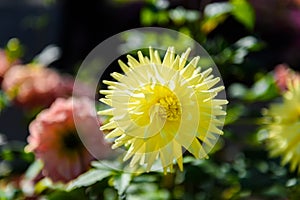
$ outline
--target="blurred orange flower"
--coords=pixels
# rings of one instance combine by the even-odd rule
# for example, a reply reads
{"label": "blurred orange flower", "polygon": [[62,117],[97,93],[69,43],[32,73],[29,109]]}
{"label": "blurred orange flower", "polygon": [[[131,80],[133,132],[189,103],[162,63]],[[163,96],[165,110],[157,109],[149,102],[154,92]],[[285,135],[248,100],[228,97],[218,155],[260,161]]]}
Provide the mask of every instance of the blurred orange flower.
{"label": "blurred orange flower", "polygon": [[8,72],[5,74],[2,85],[2,88],[5,92],[16,104],[20,105],[25,108],[29,109],[36,108],[43,108],[48,106],[58,97],[67,97],[72,95],[72,89],[73,81],[68,77],[65,78],[59,75],[55,70],[48,68],[35,64],[31,64],[25,66],[21,65],[17,65],[10,68]]}
{"label": "blurred orange flower", "polygon": [[[44,164],[44,167],[42,171],[43,175],[50,178],[54,181],[68,182],[87,170],[90,166],[90,162],[94,160],[94,156],[100,159],[106,156],[110,150],[110,147],[104,143],[103,134],[99,129],[100,122],[96,115],[93,112],[92,101],[86,98],[71,98],[67,99],[59,98],[51,105],[51,107],[42,111],[31,123],[29,127],[30,135],[28,138],[29,143],[25,150],[34,152],[37,159],[41,159]],[[93,152],[93,157],[91,154],[86,148],[86,147]],[[75,125],[74,118],[76,118],[76,123]],[[98,148],[98,152],[94,150]]]}

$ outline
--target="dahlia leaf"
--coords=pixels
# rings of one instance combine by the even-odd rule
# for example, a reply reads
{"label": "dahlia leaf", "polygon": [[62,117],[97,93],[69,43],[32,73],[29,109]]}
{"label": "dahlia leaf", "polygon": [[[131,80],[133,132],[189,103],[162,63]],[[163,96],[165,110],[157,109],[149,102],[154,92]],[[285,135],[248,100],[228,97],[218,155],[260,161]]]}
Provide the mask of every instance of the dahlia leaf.
{"label": "dahlia leaf", "polygon": [[27,170],[25,174],[25,178],[29,179],[33,179],[38,176],[38,175],[41,171],[43,167],[43,162],[40,160],[38,159],[34,161]]}
{"label": "dahlia leaf", "polygon": [[120,167],[119,165],[121,164],[117,162],[105,161],[107,160],[103,160],[101,161],[94,161],[91,163],[92,167],[93,167],[100,170],[111,171],[115,171],[112,169],[119,169]]}
{"label": "dahlia leaf", "polygon": [[93,169],[81,175],[76,179],[70,182],[68,186],[67,185],[67,190],[70,191],[76,188],[84,187],[85,186],[89,186],[104,179],[112,174],[112,172],[110,171],[98,169]]}
{"label": "dahlia leaf", "polygon": [[118,191],[118,195],[120,195],[124,194],[124,193],[128,187],[132,178],[131,176],[132,175],[128,173],[125,173],[118,175],[114,177],[114,183],[113,181],[114,188]]}
{"label": "dahlia leaf", "polygon": [[232,5],[230,3],[226,2],[223,2],[219,3],[212,3],[207,5],[204,10],[204,16],[210,18],[226,14],[230,13],[232,10]]}
{"label": "dahlia leaf", "polygon": [[240,117],[245,111],[245,107],[243,105],[239,104],[238,105],[232,106],[228,106],[227,110],[227,114],[225,122],[225,125],[231,124],[233,123],[240,118]]}
{"label": "dahlia leaf", "polygon": [[247,28],[251,30],[253,29],[255,21],[255,15],[254,10],[247,0],[232,0],[230,1],[233,6],[232,14],[235,18],[235,19],[241,23]]}

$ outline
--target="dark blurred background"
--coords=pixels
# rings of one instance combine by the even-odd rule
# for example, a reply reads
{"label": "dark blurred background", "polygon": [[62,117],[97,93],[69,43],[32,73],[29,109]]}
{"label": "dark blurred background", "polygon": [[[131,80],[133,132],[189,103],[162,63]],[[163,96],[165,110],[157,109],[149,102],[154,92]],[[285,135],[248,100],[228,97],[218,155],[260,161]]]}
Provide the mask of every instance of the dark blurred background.
{"label": "dark blurred background", "polygon": [[3,47],[10,38],[14,37],[18,38],[26,48],[26,53],[24,58],[24,62],[28,62],[44,48],[48,45],[55,44],[61,48],[63,53],[61,59],[53,65],[59,68],[72,72],[73,68],[79,61],[84,59],[87,54],[98,44],[105,39],[115,34],[125,30],[139,26],[139,11],[142,3],[123,4],[119,5],[115,3],[110,3],[107,1],[91,0],[87,3],[80,1],[73,1],[69,0],[55,1],[33,0],[18,0],[14,1],[6,0],[0,0],[0,23],[1,27],[0,40],[0,45]]}
{"label": "dark blurred background", "polygon": [[[0,0],[0,25],[1,29],[0,38],[0,46],[4,47],[9,39],[14,37],[18,38],[25,47],[24,63],[30,61],[49,44],[57,44],[62,50],[62,58],[53,65],[56,67],[74,73],[74,66],[79,64],[92,49],[103,40],[115,34],[125,30],[142,26],[140,19],[141,10],[148,5],[150,1],[117,1],[91,0],[87,3],[80,1],[63,0],[59,1],[51,0]],[[269,62],[274,62],[269,65],[277,62],[288,61],[295,66],[299,65],[299,61],[298,56],[294,56],[295,52],[299,50],[300,20],[300,15],[298,11],[299,3],[295,0],[289,0],[285,1],[277,0],[267,0],[262,3],[258,0],[250,0],[256,11],[256,25],[253,33],[268,43],[268,52],[263,59]],[[220,33],[230,41],[235,41],[247,32],[244,27],[231,18],[229,18],[215,30],[211,33],[210,38]],[[222,1],[216,0],[177,0],[169,2],[169,8],[174,8],[179,6],[189,9],[203,11],[204,7],[209,3]],[[162,25],[171,28],[173,24],[167,23]],[[149,8],[154,10],[157,8]]]}
{"label": "dark blurred background", "polygon": [[[53,44],[57,45],[61,50],[62,54],[60,59],[54,62],[51,66],[56,68],[60,71],[72,74],[75,74],[76,68],[80,63],[95,46],[107,38],[122,31],[133,28],[139,27],[139,13],[142,3],[122,4],[120,5],[106,1],[94,0],[90,0],[88,3],[80,1],[65,0],[59,1],[29,0],[17,0],[13,1],[7,0],[0,0],[0,46],[4,47],[9,39],[14,38],[18,38],[24,47],[25,54],[22,60],[23,64],[29,62],[47,46]],[[16,107],[8,107],[0,115],[0,133],[6,134],[9,140],[20,140],[25,141],[28,134],[26,130],[28,122],[24,121],[24,117],[20,108]]]}

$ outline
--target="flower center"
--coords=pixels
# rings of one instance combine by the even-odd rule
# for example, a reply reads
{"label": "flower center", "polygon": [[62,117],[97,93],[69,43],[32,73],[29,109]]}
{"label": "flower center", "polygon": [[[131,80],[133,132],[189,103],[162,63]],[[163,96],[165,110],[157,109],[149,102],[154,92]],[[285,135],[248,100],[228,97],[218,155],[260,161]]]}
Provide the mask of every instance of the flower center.
{"label": "flower center", "polygon": [[176,97],[172,96],[165,96],[167,97],[160,98],[157,103],[160,105],[159,114],[162,117],[168,119],[166,120],[174,121],[179,120],[181,115],[180,106],[180,105]]}
{"label": "flower center", "polygon": [[[150,84],[141,87],[134,91],[134,95],[130,97],[128,105],[128,110],[130,115],[130,119],[137,125],[142,127],[147,126],[151,123],[154,124],[159,123],[155,125],[158,130],[160,126],[163,126],[164,122],[169,121],[175,121],[181,119],[181,106],[180,102],[175,93],[165,86],[157,84],[156,85]],[[153,120],[159,120],[155,122]]]}
{"label": "flower center", "polygon": [[80,149],[83,145],[77,133],[75,132],[69,132],[65,134],[62,138],[62,142],[63,148],[69,151],[76,151]]}

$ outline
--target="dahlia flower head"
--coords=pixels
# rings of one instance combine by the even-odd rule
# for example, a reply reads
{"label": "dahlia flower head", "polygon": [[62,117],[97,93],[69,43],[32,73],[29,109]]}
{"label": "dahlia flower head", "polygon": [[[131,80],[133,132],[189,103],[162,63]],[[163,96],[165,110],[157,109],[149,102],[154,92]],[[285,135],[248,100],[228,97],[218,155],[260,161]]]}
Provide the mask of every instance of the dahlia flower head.
{"label": "dahlia flower head", "polygon": [[41,66],[37,64],[31,64],[27,65],[16,65],[10,68],[10,70],[5,74],[2,85],[2,88],[7,95],[18,105],[26,109],[38,108],[42,108],[47,107],[58,97],[66,97],[71,96],[72,92],[73,82],[69,77],[63,77],[58,74],[55,70]]}
{"label": "dahlia flower head", "polygon": [[114,140],[113,149],[121,147],[126,150],[123,161],[130,161],[129,166],[133,168],[136,167],[141,167],[147,172],[153,169],[160,162],[159,167],[163,168],[164,173],[173,172],[173,163],[177,162],[179,169],[183,171],[183,152],[186,150],[197,158],[208,158],[208,152],[213,147],[219,135],[223,134],[221,128],[223,124],[225,112],[224,107],[228,101],[224,99],[217,99],[216,97],[220,91],[224,90],[224,86],[215,86],[220,81],[220,77],[215,77],[210,73],[214,70],[211,67],[203,71],[197,65],[200,57],[196,57],[187,63],[187,60],[191,49],[187,49],[181,56],[176,55],[173,47],[169,47],[162,61],[158,52],[149,47],[149,58],[138,51],[138,60],[131,55],[127,55],[128,61],[127,65],[119,59],[119,64],[124,74],[115,72],[110,75],[117,81],[102,81],[108,86],[108,90],[99,90],[106,97],[99,100],[111,107],[98,112],[99,115],[106,115],[111,117],[109,122],[99,128],[108,131],[105,138]]}
{"label": "dahlia flower head", "polygon": [[42,175],[48,177],[55,181],[67,182],[75,178],[82,173],[89,169],[91,161],[95,159],[103,159],[109,154],[110,148],[104,140],[102,131],[98,130],[101,123],[93,109],[93,102],[89,99],[81,97],[83,98],[67,98],[69,99],[57,98],[50,108],[44,110],[38,114],[36,118],[30,123],[29,128],[30,134],[28,138],[28,143],[26,150],[34,153],[37,159],[40,159],[44,164]]}
{"label": "dahlia flower head", "polygon": [[287,89],[282,98],[282,102],[278,103],[274,103],[270,105],[269,109],[263,110],[265,128],[268,132],[268,136],[266,144],[271,156],[272,157],[282,156],[282,166],[290,162],[290,170],[293,171],[297,170],[299,174],[300,170],[300,143],[299,139],[300,131],[300,80],[293,81],[288,82]]}

